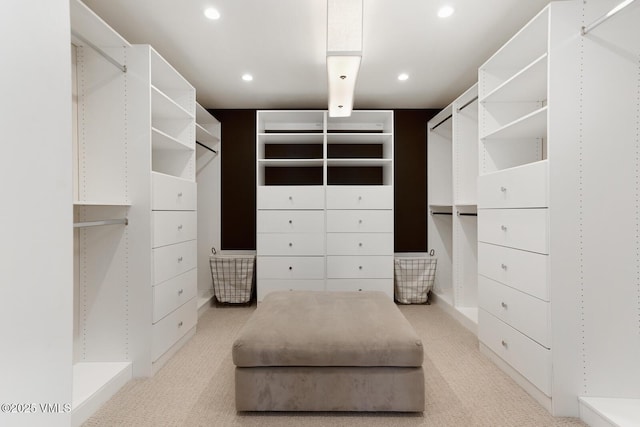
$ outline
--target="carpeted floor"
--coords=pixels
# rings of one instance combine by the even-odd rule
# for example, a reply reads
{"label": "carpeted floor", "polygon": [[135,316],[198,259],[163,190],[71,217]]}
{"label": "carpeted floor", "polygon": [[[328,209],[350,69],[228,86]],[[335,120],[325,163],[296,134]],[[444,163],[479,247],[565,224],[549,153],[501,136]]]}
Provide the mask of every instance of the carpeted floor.
{"label": "carpeted floor", "polygon": [[233,363],[231,357],[231,346],[239,330],[256,307],[215,307],[207,311],[199,320],[196,334],[153,378],[137,379],[130,382],[86,422],[85,426],[248,426],[300,427],[309,426],[364,426],[368,427],[415,426],[518,426],[585,426],[578,419],[554,418],[508,377],[479,352],[476,337],[441,310],[437,305],[399,306],[423,340],[425,352],[424,367],[426,379],[426,409],[423,414],[361,413],[261,413],[237,414],[234,405]]}

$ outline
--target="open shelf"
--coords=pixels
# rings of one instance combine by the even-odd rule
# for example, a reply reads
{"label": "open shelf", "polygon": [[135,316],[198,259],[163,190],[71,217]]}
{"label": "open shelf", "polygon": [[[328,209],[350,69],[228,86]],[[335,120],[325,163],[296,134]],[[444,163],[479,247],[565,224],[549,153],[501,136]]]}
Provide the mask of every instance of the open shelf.
{"label": "open shelf", "polygon": [[206,145],[212,145],[220,143],[220,138],[214,135],[209,132],[202,126],[198,123],[196,123],[196,139],[197,141]]}
{"label": "open shelf", "polygon": [[327,142],[330,144],[382,144],[391,142],[393,135],[390,133],[327,133]]}
{"label": "open shelf", "polygon": [[166,94],[154,86],[151,86],[152,92],[152,115],[154,118],[178,120],[181,119],[189,120],[194,118],[192,114],[176,102]]}
{"label": "open shelf", "polygon": [[507,102],[522,101],[543,101],[547,99],[547,60],[548,56],[546,52],[544,54],[499,86],[479,101],[482,103]]}
{"label": "open shelf", "polygon": [[109,201],[105,200],[99,201],[95,200],[91,201],[75,200],[73,201],[74,206],[126,206],[131,206],[131,202],[127,201]]}
{"label": "open shelf", "polygon": [[156,128],[152,128],[152,146],[154,150],[182,151],[193,151],[194,147],[185,144],[162,131]]}
{"label": "open shelf", "polygon": [[531,113],[511,122],[500,128],[486,135],[481,137],[481,140],[510,139],[541,138],[546,138],[547,134],[547,105]]}
{"label": "open shelf", "polygon": [[195,107],[194,90],[192,86],[167,62],[150,46],[151,85],[155,89],[163,93],[182,109],[191,117],[195,117]]}

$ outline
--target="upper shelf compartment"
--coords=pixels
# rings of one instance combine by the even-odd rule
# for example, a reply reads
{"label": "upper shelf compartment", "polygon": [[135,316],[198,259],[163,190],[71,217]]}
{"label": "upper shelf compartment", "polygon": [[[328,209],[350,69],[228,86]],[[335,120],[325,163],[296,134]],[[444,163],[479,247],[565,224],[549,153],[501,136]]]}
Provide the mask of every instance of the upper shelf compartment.
{"label": "upper shelf compartment", "polygon": [[257,134],[288,133],[306,134],[309,133],[322,133],[324,130],[324,112],[320,111],[260,111],[257,120]]}
{"label": "upper shelf compartment", "polygon": [[86,43],[81,38],[96,46],[104,49],[109,48],[117,48],[128,47],[131,45],[115,31],[110,26],[79,0],[72,0],[70,3],[70,19],[72,38],[75,45],[83,45]]}
{"label": "upper shelf compartment", "polygon": [[546,101],[547,97],[547,60],[548,56],[546,53],[535,59],[532,63],[528,65],[485,96],[480,102],[485,103],[494,103],[519,101],[530,102],[539,102]]}
{"label": "upper shelf compartment", "polygon": [[492,92],[531,65],[539,58],[548,53],[549,6],[547,6],[488,60],[479,68],[479,78],[482,83],[479,87],[479,100],[483,100]]}
{"label": "upper shelf compartment", "polygon": [[393,113],[390,111],[368,111],[353,111],[351,117],[329,117],[327,123],[327,133],[377,134],[393,134]]}
{"label": "upper shelf compartment", "polygon": [[212,149],[217,150],[216,146],[220,143],[221,130],[221,126],[219,121],[203,107],[200,104],[196,103],[196,141],[201,143]]}
{"label": "upper shelf compartment", "polygon": [[191,118],[195,117],[195,90],[179,73],[152,48],[150,48],[151,62],[151,84],[155,89],[163,94],[174,103],[181,107]]}

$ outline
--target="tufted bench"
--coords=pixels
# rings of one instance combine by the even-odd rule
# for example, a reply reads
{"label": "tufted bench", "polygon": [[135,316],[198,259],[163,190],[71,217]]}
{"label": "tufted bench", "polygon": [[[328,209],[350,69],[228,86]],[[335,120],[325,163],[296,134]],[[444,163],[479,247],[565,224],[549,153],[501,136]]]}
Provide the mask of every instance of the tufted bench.
{"label": "tufted bench", "polygon": [[389,297],[381,292],[318,292],[295,291],[270,293],[263,300],[242,329],[233,345],[232,353],[235,370],[235,385],[236,407],[237,411],[404,411],[408,412],[423,411],[425,402],[422,343],[412,327]]}

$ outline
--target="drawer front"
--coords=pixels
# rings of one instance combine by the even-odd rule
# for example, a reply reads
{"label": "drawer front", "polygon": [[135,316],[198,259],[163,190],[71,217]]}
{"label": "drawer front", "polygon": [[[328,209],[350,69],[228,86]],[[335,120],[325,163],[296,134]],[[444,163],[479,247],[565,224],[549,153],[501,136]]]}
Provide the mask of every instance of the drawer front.
{"label": "drawer front", "polygon": [[550,326],[550,304],[546,302],[487,278],[480,276],[478,282],[478,288],[479,306],[496,317],[529,337],[546,348],[550,348],[551,342],[549,334]]}
{"label": "drawer front", "polygon": [[197,238],[197,220],[196,211],[152,211],[153,231],[153,248],[195,239]]}
{"label": "drawer front", "polygon": [[192,269],[197,267],[197,241],[193,240],[185,242],[153,249],[154,284],[158,284]]}
{"label": "drawer front", "polygon": [[359,278],[363,279],[374,278],[388,278],[393,279],[393,256],[327,256],[327,278],[352,278],[354,279]]}
{"label": "drawer front", "polygon": [[482,309],[479,309],[478,339],[526,378],[546,395],[551,397],[551,352]]}
{"label": "drawer front", "polygon": [[324,280],[307,280],[303,279],[299,280],[265,279],[260,279],[257,284],[257,300],[261,301],[268,293],[276,291],[299,291],[303,290],[308,291],[325,291],[325,284]]}
{"label": "drawer front", "polygon": [[394,255],[394,238],[393,233],[327,233],[327,255]]}
{"label": "drawer front", "polygon": [[324,257],[269,257],[257,256],[257,279],[324,279],[325,263]]}
{"label": "drawer front", "polygon": [[393,211],[389,210],[370,210],[366,211],[350,210],[334,210],[332,211],[327,211],[327,232],[366,232],[370,233],[381,232],[393,233],[394,229]]}
{"label": "drawer front", "polygon": [[549,301],[548,276],[548,255],[541,254],[484,243],[478,243],[478,273],[489,278],[500,282],[545,301]]}
{"label": "drawer front", "polygon": [[327,209],[393,209],[393,187],[389,186],[329,186],[327,189]]}
{"label": "drawer front", "polygon": [[259,186],[257,189],[257,209],[324,209],[324,187],[320,186]]}
{"label": "drawer front", "polygon": [[478,241],[531,251],[548,255],[548,209],[484,209],[478,211]]}
{"label": "drawer front", "polygon": [[156,323],[168,314],[188,301],[197,295],[197,269],[192,269],[185,273],[154,286],[153,289],[153,297],[154,301],[153,308],[153,323]]}
{"label": "drawer front", "polygon": [[383,292],[393,300],[394,294],[393,279],[329,279],[327,282],[327,291],[378,291]]}
{"label": "drawer front", "polygon": [[325,225],[324,211],[312,210],[257,210],[257,233],[323,233]]}
{"label": "drawer front", "polygon": [[508,208],[531,207],[548,207],[548,201],[547,186],[548,164],[547,160],[481,176],[478,179],[478,208]]}
{"label": "drawer front", "polygon": [[256,240],[257,253],[262,256],[267,255],[300,256],[301,255],[324,255],[324,234],[318,233],[257,233]]}
{"label": "drawer front", "polygon": [[152,326],[152,358],[154,362],[190,330],[197,324],[197,298],[193,298]]}
{"label": "drawer front", "polygon": [[186,180],[179,178],[157,173],[152,173],[152,210],[196,210],[197,204],[197,191],[195,182]]}

